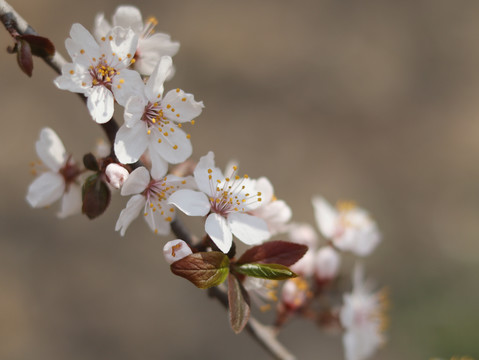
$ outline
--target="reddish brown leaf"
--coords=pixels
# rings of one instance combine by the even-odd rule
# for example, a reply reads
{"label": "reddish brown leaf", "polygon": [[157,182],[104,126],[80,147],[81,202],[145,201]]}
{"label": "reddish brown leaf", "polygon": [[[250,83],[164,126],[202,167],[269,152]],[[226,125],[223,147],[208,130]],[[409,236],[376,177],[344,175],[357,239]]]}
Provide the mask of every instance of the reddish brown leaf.
{"label": "reddish brown leaf", "polygon": [[247,250],[238,260],[236,264],[255,263],[278,264],[286,266],[290,266],[297,262],[307,252],[308,248],[307,246],[290,242],[282,241],[270,241],[260,245],[256,246]]}
{"label": "reddish brown leaf", "polygon": [[17,43],[16,52],[17,50],[17,61],[22,71],[30,77],[32,76],[33,66],[33,62],[31,48],[28,42],[20,40]]}
{"label": "reddish brown leaf", "polygon": [[229,258],[221,252],[212,251],[210,252],[201,252],[192,254],[171,264],[170,268],[173,273],[188,280],[199,288],[209,288],[221,284],[226,278],[229,272]]}
{"label": "reddish brown leaf", "polygon": [[96,218],[104,212],[108,206],[110,202],[111,197],[111,193],[108,187],[98,174],[94,174],[87,179],[83,185],[82,191],[83,199],[82,212],[90,219]]}
{"label": "reddish brown leaf", "polygon": [[237,334],[241,332],[247,323],[249,319],[251,310],[250,309],[250,304],[249,295],[241,284],[239,280],[233,274],[229,274],[228,279],[228,292],[229,310],[230,324],[234,332]]}
{"label": "reddish brown leaf", "polygon": [[35,35],[25,34],[20,36],[21,39],[29,43],[33,55],[41,57],[49,57],[55,55],[55,48],[52,42],[47,38]]}

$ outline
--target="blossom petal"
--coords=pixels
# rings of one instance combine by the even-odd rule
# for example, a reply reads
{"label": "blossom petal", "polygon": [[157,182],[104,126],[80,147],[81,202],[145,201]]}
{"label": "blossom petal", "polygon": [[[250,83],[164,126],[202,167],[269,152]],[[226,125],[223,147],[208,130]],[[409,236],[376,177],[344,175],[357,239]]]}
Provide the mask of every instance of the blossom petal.
{"label": "blossom petal", "polygon": [[[97,56],[100,51],[100,47],[88,30],[81,24],[76,23],[72,25],[70,32],[70,39],[79,47],[70,46],[66,43],[67,50],[72,59],[74,59],[79,55],[80,49],[84,49],[84,52],[92,56]],[[71,42],[70,45],[74,45]]]}
{"label": "blossom petal", "polygon": [[110,23],[106,20],[104,15],[105,14],[101,13],[95,17],[93,34],[97,40],[98,41],[100,41],[102,37],[106,36],[111,29],[112,27]]}
{"label": "blossom petal", "polygon": [[116,10],[113,16],[113,26],[120,26],[126,28],[130,28],[136,33],[140,33],[143,28],[143,22],[141,13],[137,7],[131,6],[119,6]]}
{"label": "blossom petal", "polygon": [[228,215],[227,220],[232,233],[240,240],[246,244],[250,245],[254,245],[259,244],[266,240],[270,237],[270,233],[268,229],[267,225],[265,221],[257,217],[243,213],[233,212]]}
{"label": "blossom petal", "polygon": [[261,177],[256,180],[255,185],[256,190],[262,193],[261,197],[262,197],[264,203],[268,203],[272,200],[274,193],[274,189],[271,183],[268,178],[264,177]]}
{"label": "blossom petal", "polygon": [[205,222],[205,231],[210,237],[216,245],[223,253],[227,253],[230,249],[232,244],[232,234],[227,222],[224,217],[215,213],[211,213],[207,218]]}
{"label": "blossom petal", "polygon": [[137,48],[138,40],[138,36],[130,29],[116,26],[109,32],[105,41],[101,43],[106,55],[106,59],[108,63],[117,63],[116,68],[119,69],[123,69],[129,66],[131,61],[133,58]]}
{"label": "blossom petal", "polygon": [[329,238],[333,237],[336,230],[338,216],[338,212],[322,197],[318,196],[312,199],[315,215],[316,221],[319,229],[324,237]]}
{"label": "blossom petal", "polygon": [[[161,33],[157,33],[150,36],[141,38],[139,39],[138,48],[139,56],[135,64],[135,68],[141,73],[147,75],[151,75],[162,56],[173,56],[178,52],[180,45],[178,42],[173,42],[168,34]],[[172,71],[167,79],[171,78],[173,71]]]}
{"label": "blossom petal", "polygon": [[60,210],[57,214],[58,218],[63,218],[80,213],[82,208],[82,204],[81,187],[76,184],[70,184],[68,190],[64,194],[62,198]]}
{"label": "blossom petal", "polygon": [[[213,181],[216,185],[216,180],[225,181],[223,174],[220,169],[215,167],[214,157],[214,153],[210,151],[207,155],[201,157],[194,171],[194,176],[198,186],[200,190],[208,195],[213,195],[214,189],[211,184]],[[211,179],[209,178],[211,174]],[[211,173],[208,171],[211,170]]]}
{"label": "blossom petal", "polygon": [[148,145],[148,136],[146,131],[146,125],[142,123],[138,123],[135,127],[129,128],[125,124],[121,126],[116,135],[114,146],[115,154],[120,162],[124,164],[129,164],[137,161],[145,151]]}
{"label": "blossom petal", "polygon": [[139,167],[130,173],[128,178],[123,185],[121,189],[121,195],[126,196],[134,194],[138,194],[144,191],[148,185],[150,181],[150,175],[148,171],[145,167]]}
{"label": "blossom petal", "polygon": [[159,179],[165,176],[168,170],[168,162],[156,151],[152,148],[151,141],[149,147],[149,151],[151,163],[151,176],[155,179]]}
{"label": "blossom petal", "polygon": [[95,86],[91,92],[88,97],[87,106],[94,121],[100,124],[106,123],[112,118],[114,110],[114,101],[113,94],[106,87],[102,86]]}
{"label": "blossom petal", "polygon": [[45,172],[36,178],[29,186],[26,198],[28,202],[31,206],[36,208],[40,207],[44,207],[50,205],[59,199],[63,195],[65,188],[65,182],[63,178],[60,174],[52,172]]}
{"label": "blossom petal", "polygon": [[85,76],[85,69],[77,63],[67,63],[62,66],[62,75],[57,77],[54,81],[55,85],[60,89],[67,90],[72,92],[81,93],[85,93],[90,86],[91,88],[91,76]]}
{"label": "blossom petal", "polygon": [[115,231],[120,231],[121,236],[125,236],[124,235],[127,229],[133,220],[137,218],[141,210],[144,206],[146,202],[145,196],[141,195],[135,195],[129,200],[125,208],[121,212],[115,227]]}
{"label": "blossom petal", "polygon": [[115,96],[116,101],[122,106],[125,106],[128,99],[132,96],[143,93],[144,84],[139,73],[133,70],[123,69],[120,74],[113,77],[112,82],[112,90]]}
{"label": "blossom petal", "polygon": [[183,123],[185,122],[189,122],[201,114],[202,110],[204,106],[202,101],[198,102],[194,100],[194,95],[185,93],[182,89],[176,89],[168,92],[165,96],[162,102],[167,109],[164,110],[165,117],[172,121]]}
{"label": "blossom petal", "polygon": [[158,96],[163,94],[164,88],[163,84],[164,82],[171,72],[172,68],[172,61],[171,57],[167,56],[163,56],[158,63],[153,72],[146,85],[145,89],[145,93],[147,97],[150,102],[154,102],[158,100]]}
{"label": "blossom petal", "polygon": [[124,117],[125,125],[130,128],[138,124],[141,120],[145,111],[145,106],[147,105],[147,101],[144,97],[140,96],[131,96],[127,101],[125,107],[124,113]]}
{"label": "blossom petal", "polygon": [[61,140],[58,136],[55,131],[50,128],[43,128],[40,132],[39,138],[35,145],[37,154],[43,163],[50,169],[55,172],[58,172],[65,162],[66,162],[67,156],[64,146]]}
{"label": "blossom petal", "polygon": [[184,213],[189,216],[205,216],[210,211],[211,207],[210,203],[207,196],[204,193],[188,189],[183,189],[177,191],[171,195],[168,199],[168,203],[176,206],[180,210]]}
{"label": "blossom petal", "polygon": [[164,127],[161,133],[156,127],[151,128],[151,133],[149,136],[153,138],[150,144],[150,148],[158,153],[169,163],[176,164],[183,162],[191,156],[192,152],[192,145],[185,132],[182,130],[175,124],[170,123],[166,129]]}
{"label": "blossom petal", "polygon": [[[174,207],[166,202],[167,201],[163,200],[158,203],[155,203],[153,208],[150,208],[148,201],[145,211],[144,216],[145,220],[150,228],[155,234],[163,235],[167,235],[171,232],[171,227],[170,223],[175,217]],[[174,211],[170,211],[171,208]]]}

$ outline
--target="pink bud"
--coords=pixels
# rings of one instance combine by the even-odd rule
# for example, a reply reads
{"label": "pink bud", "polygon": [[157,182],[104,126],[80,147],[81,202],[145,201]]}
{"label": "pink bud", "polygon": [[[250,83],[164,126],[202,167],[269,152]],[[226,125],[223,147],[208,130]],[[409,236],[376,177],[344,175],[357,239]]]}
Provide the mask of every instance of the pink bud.
{"label": "pink bud", "polygon": [[330,246],[325,246],[319,250],[316,254],[315,259],[315,270],[316,278],[320,281],[327,281],[331,280],[337,276],[339,269],[341,261],[340,256],[337,251]]}
{"label": "pink bud", "polygon": [[115,163],[110,163],[107,167],[105,171],[106,176],[108,181],[110,185],[117,189],[119,189],[123,184],[125,182],[129,175],[128,171],[123,167]]}
{"label": "pink bud", "polygon": [[175,239],[166,243],[163,249],[164,256],[166,261],[171,264],[193,253],[192,251],[185,241],[179,239]]}

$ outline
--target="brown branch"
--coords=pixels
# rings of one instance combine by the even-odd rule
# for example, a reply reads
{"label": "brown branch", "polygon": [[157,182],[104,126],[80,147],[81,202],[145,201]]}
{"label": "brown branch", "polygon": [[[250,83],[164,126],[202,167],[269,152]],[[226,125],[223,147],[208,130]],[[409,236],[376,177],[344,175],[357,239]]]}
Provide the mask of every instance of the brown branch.
{"label": "brown branch", "polygon": [[[277,339],[274,329],[262,324],[251,316],[245,330],[252,336],[252,338],[256,341],[276,359],[281,360],[294,360],[295,358]],[[0,20],[10,34],[25,35],[23,34],[39,35],[5,0],[0,0]],[[42,58],[57,74],[61,75],[63,65],[68,63],[56,50],[54,56],[43,56]],[[172,230],[177,237],[183,239],[191,245],[195,240],[188,230],[179,220],[175,220],[172,224]],[[116,134],[119,128],[117,123],[113,118],[108,122],[101,125],[108,138],[109,142],[113,146]],[[217,287],[209,289],[208,295],[215,298],[228,310],[228,299],[226,294]],[[131,165],[134,169],[142,164],[138,162]],[[82,94],[78,94],[85,103],[86,99]]]}

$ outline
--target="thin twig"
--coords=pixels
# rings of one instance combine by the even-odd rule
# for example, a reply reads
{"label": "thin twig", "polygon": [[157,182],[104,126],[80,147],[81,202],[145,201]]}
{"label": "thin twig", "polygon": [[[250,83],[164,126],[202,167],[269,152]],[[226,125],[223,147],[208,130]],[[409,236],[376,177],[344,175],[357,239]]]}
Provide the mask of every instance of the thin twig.
{"label": "thin twig", "polygon": [[[252,336],[252,338],[256,341],[274,357],[279,360],[294,360],[295,358],[277,339],[272,328],[262,324],[251,316],[245,330]],[[0,0],[0,20],[4,25],[8,31],[14,30],[21,35],[26,34],[39,35],[5,0]],[[46,56],[41,58],[58,74],[62,74],[62,66],[68,62],[56,51],[53,57]],[[172,222],[172,230],[176,236],[183,239],[191,244],[193,239],[186,227],[178,220]],[[117,123],[113,118],[108,122],[101,125],[108,138],[111,145],[113,145],[116,134],[119,128]],[[228,299],[226,294],[218,288],[216,287],[209,289],[209,296],[216,298],[228,310]],[[86,99],[82,94],[78,94],[82,99],[86,104]],[[137,162],[134,167],[139,166]]]}

